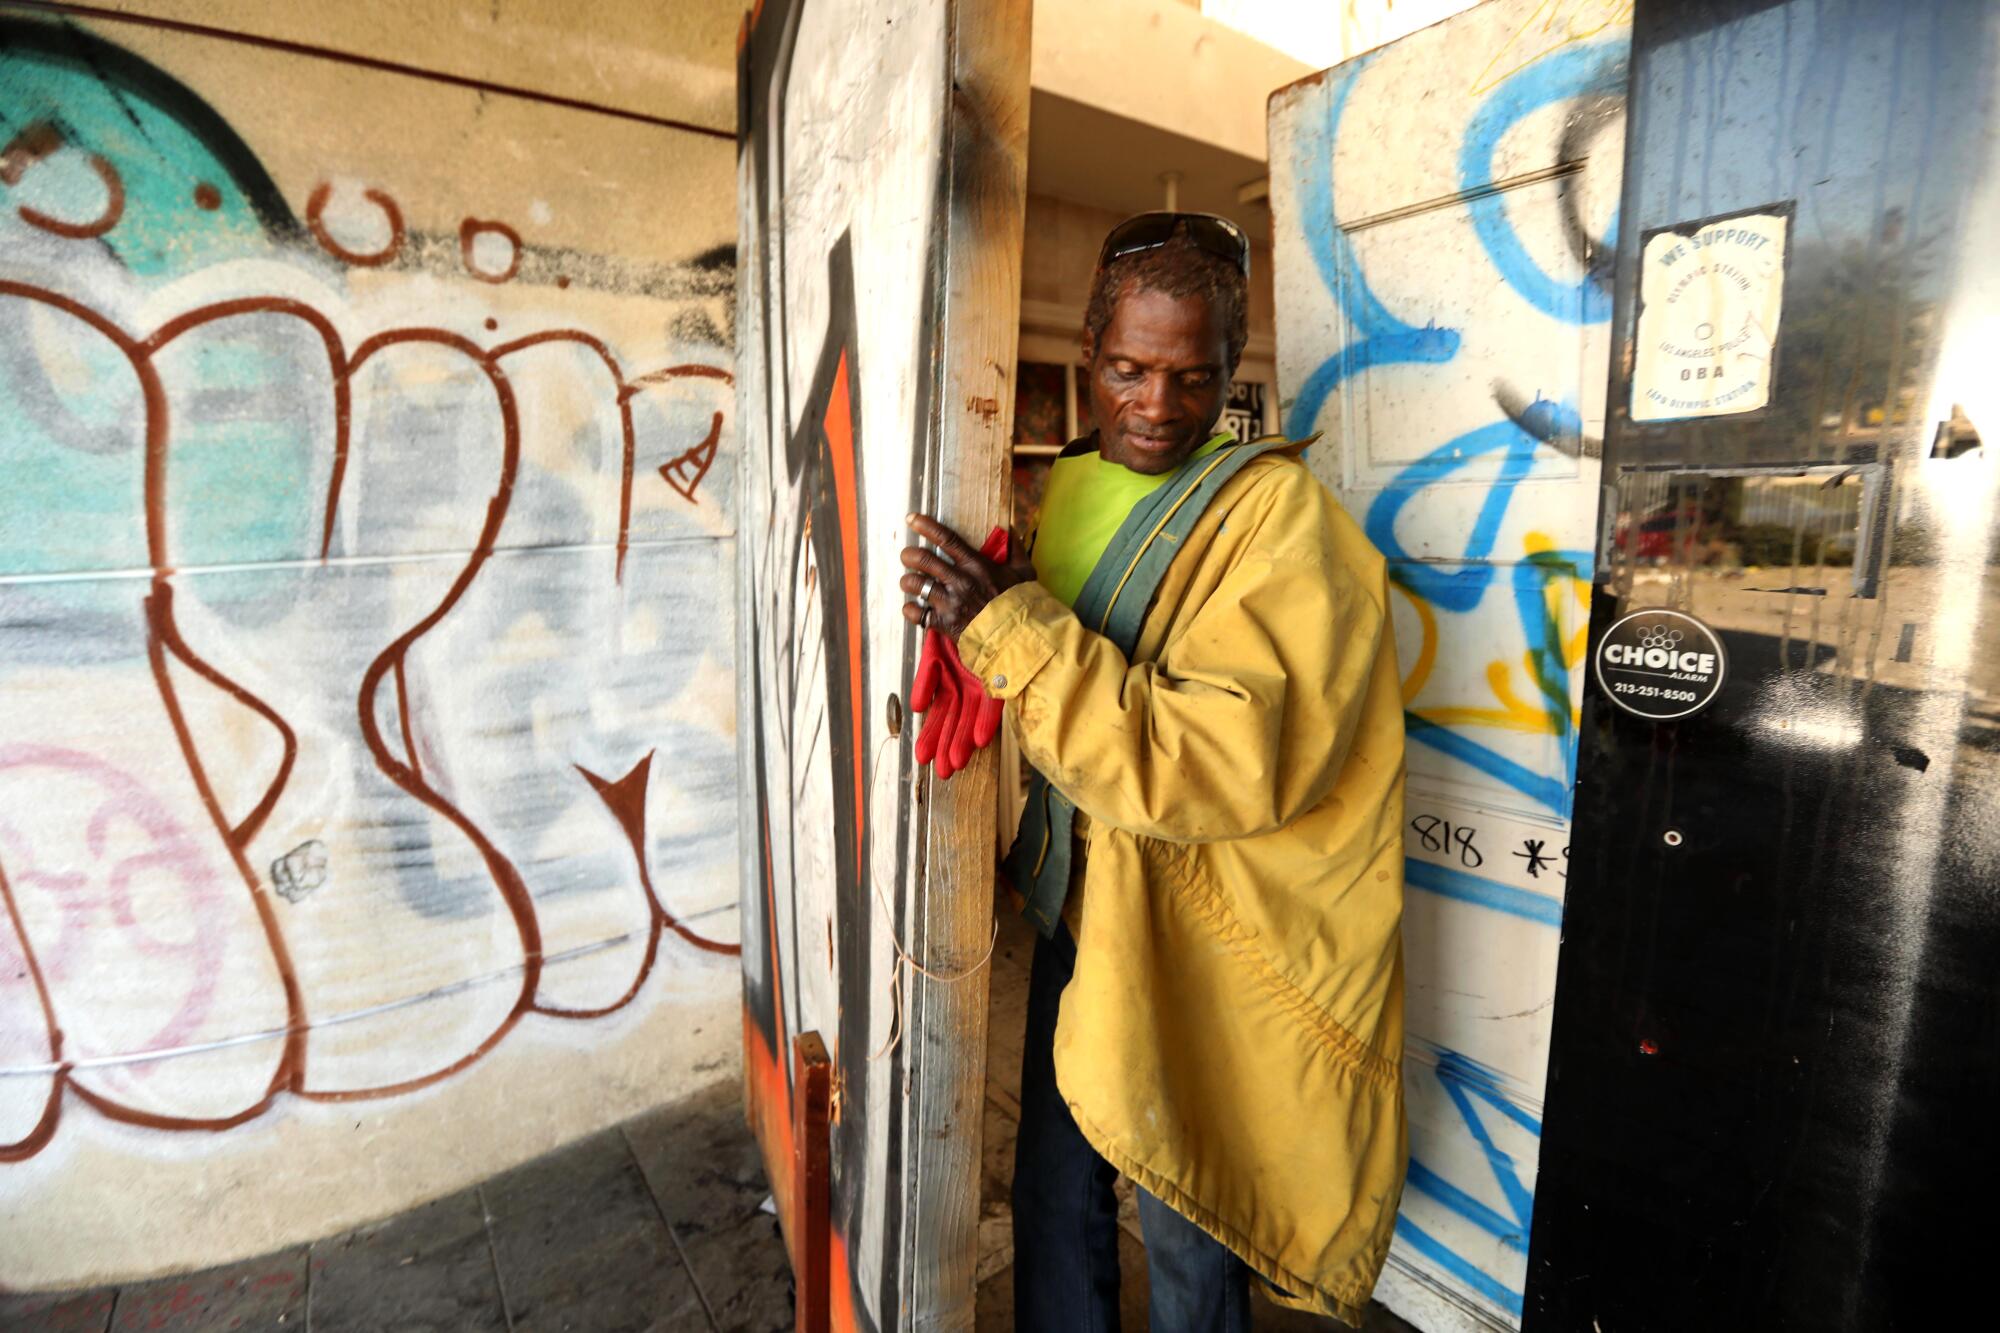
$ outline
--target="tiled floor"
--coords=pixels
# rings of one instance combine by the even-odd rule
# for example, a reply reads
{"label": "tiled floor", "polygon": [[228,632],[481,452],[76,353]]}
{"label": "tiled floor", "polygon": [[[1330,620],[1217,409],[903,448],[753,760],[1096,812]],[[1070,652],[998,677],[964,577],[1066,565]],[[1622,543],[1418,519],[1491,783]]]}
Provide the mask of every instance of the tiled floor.
{"label": "tiled floor", "polygon": [[[378,1225],[229,1267],[124,1287],[48,1295],[0,1295],[0,1330],[264,1330],[354,1333],[483,1330],[537,1333],[707,1329],[717,1333],[776,1333],[794,1322],[789,1267],[773,1218],[759,1209],[768,1191],[755,1144],[743,1120],[740,1089],[732,1083],[666,1107]],[[994,957],[982,1182],[977,1329],[997,1333],[1012,1328],[1012,1241],[1007,1200],[1017,1123],[1021,1045],[1033,935],[1020,917],[1006,913]],[[1132,1191],[1121,1187],[1124,1328],[1146,1329],[1145,1259]],[[1257,1327],[1290,1333],[1343,1327],[1259,1301]],[[1368,1333],[1415,1333],[1377,1306],[1364,1327]]]}

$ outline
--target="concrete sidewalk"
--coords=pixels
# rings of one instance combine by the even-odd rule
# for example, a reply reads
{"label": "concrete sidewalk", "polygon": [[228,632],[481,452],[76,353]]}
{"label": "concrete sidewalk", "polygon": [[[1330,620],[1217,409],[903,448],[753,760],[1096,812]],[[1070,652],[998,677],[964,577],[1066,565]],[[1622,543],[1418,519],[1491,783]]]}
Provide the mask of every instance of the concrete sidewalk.
{"label": "concrete sidewalk", "polygon": [[771,1331],[792,1327],[790,1267],[773,1218],[758,1208],[768,1191],[754,1141],[743,1121],[740,1088],[732,1082],[607,1130],[465,1190],[371,1227],[227,1267],[156,1281],[56,1295],[0,1295],[0,1330],[171,1330],[454,1331],[662,1330]]}
{"label": "concrete sidewalk", "polygon": [[[710,1330],[714,1333],[774,1333],[794,1327],[790,1269],[774,1218],[759,1208],[769,1192],[755,1143],[743,1119],[740,1087],[733,1081],[614,1127],[465,1190],[371,1227],[227,1267],[148,1282],[51,1295],[0,1295],[0,1330],[138,1331],[265,1330],[347,1333],[490,1330],[526,1333]],[[1008,1191],[1018,1119],[1018,1087],[1032,932],[1020,917],[1006,913],[994,953],[984,1132],[977,1321],[979,1333],[1012,1328],[1012,1241]],[[1146,1267],[1132,1190],[1120,1185],[1123,1327],[1131,1333],[1147,1328]],[[1257,1327],[1267,1333],[1333,1332],[1343,1325],[1257,1302]],[[1365,1333],[1414,1333],[1410,1326],[1375,1306]]]}

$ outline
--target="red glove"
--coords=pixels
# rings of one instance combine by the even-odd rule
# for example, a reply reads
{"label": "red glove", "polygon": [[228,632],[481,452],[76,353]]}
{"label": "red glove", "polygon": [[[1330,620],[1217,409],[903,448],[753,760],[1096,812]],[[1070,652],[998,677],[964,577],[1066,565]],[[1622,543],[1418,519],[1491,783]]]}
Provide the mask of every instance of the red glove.
{"label": "red glove", "polygon": [[[917,764],[933,763],[937,778],[944,781],[967,766],[973,752],[988,745],[998,732],[1005,701],[987,696],[983,681],[964,666],[954,642],[935,627],[927,628],[924,645],[910,693],[910,710],[926,715],[914,747]],[[981,548],[987,559],[1006,560],[1010,541],[1005,528],[995,527]]]}

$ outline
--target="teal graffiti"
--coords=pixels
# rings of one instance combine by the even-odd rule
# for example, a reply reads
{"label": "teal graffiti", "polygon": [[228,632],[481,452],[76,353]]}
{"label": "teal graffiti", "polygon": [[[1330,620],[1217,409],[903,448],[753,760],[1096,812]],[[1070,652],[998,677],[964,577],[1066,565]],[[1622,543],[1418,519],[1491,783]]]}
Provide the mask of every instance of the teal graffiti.
{"label": "teal graffiti", "polygon": [[[13,142],[33,133],[57,146],[16,169],[14,186],[0,186],[0,247],[15,259],[12,272],[88,300],[110,287],[137,303],[147,292],[231,261],[269,257],[294,244],[302,231],[253,152],[199,97],[159,68],[71,26],[11,18],[0,20],[0,84],[9,90],[0,135]],[[0,426],[0,572],[37,574],[142,567],[144,405],[124,357],[114,346],[70,317],[13,299],[0,306],[0,397],[11,405]],[[250,324],[207,335],[195,355],[176,355],[171,373],[176,410],[169,435],[174,549],[193,564],[299,558],[312,550],[315,431],[301,404],[314,377],[301,359],[310,349]],[[72,240],[39,230],[19,214],[26,201],[50,215],[87,217],[97,212],[106,186],[87,165],[92,154],[109,164],[123,194],[123,213],[102,237]]]}

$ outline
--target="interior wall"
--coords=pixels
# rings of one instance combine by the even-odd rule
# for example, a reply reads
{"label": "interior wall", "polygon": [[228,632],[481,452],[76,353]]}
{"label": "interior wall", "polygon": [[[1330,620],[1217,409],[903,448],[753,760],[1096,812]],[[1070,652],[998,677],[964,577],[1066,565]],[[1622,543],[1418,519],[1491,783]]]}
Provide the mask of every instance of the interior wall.
{"label": "interior wall", "polygon": [[0,705],[0,1287],[55,1287],[207,1265],[320,1236],[447,1192],[733,1071],[738,1012],[734,710],[733,3],[598,5],[585,32],[562,5],[299,7],[158,0],[69,15],[39,4],[0,9]]}
{"label": "interior wall", "polygon": [[[1334,65],[1443,20],[1470,7],[1476,0],[1335,0],[1305,9],[1287,0],[1197,0],[1203,16],[1258,39],[1317,68]],[[1631,0],[1562,0],[1544,6],[1539,20],[1546,31],[1565,30],[1568,37],[1579,38],[1584,28],[1605,19],[1615,22],[1630,18]]]}
{"label": "interior wall", "polygon": [[1198,5],[1147,0],[1035,0],[1031,75],[1034,89],[1254,160],[1263,159],[1266,141],[1263,94],[1309,73],[1312,67],[1261,40],[1204,17]]}

